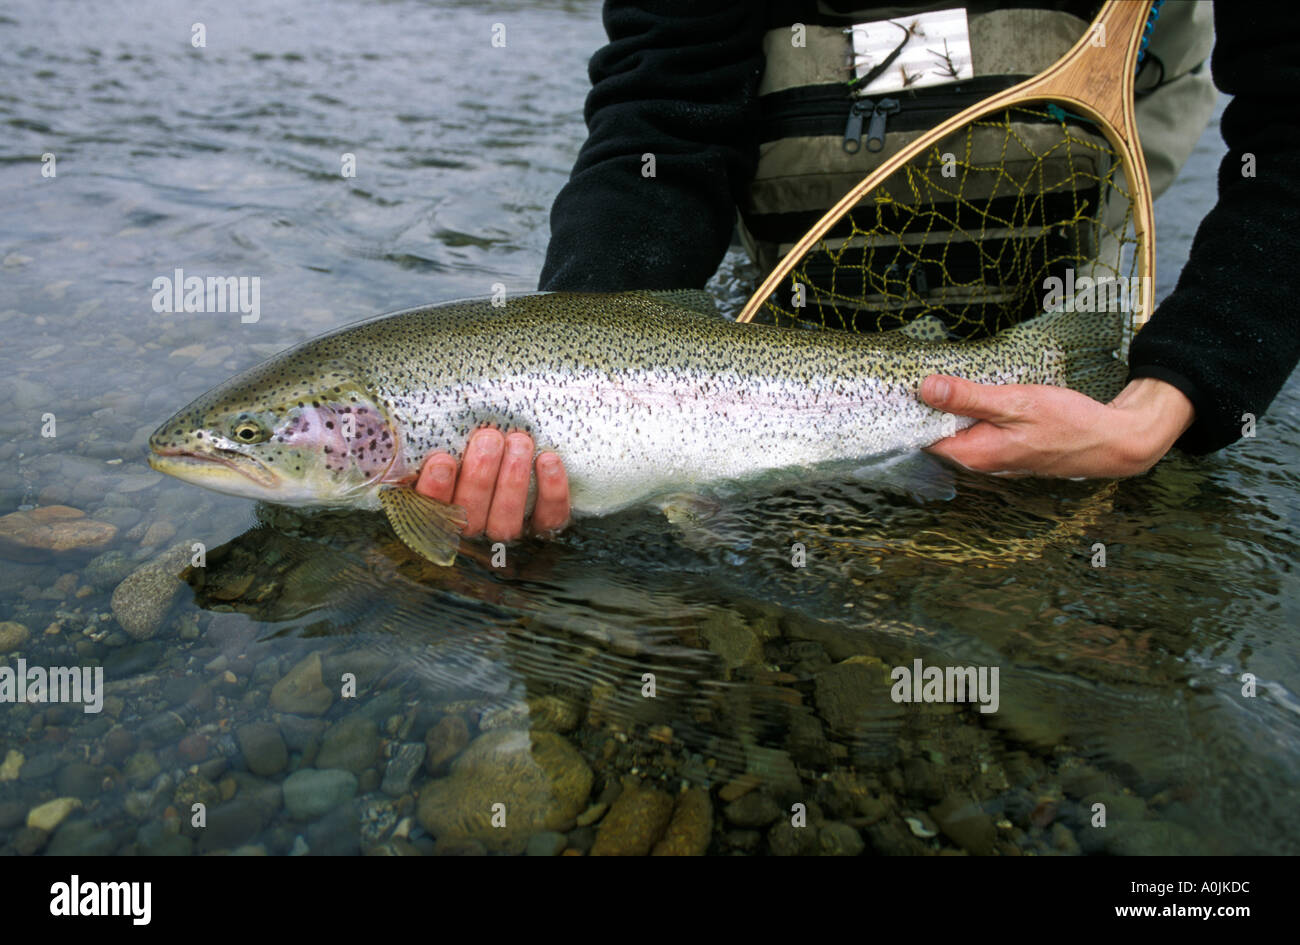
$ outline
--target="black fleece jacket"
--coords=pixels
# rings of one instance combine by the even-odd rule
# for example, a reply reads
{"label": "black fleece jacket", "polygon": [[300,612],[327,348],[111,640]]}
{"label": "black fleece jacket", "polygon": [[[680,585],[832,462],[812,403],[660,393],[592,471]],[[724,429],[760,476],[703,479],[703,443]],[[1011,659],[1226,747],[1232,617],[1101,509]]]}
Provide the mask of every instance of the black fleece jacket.
{"label": "black fleece jacket", "polygon": [[[607,0],[603,19],[611,42],[593,57],[589,69],[593,87],[585,107],[589,136],[551,212],[552,236],[540,282],[544,290],[611,291],[632,288],[701,288],[716,270],[728,244],[739,201],[756,168],[758,117],[757,88],[763,65],[761,37],[769,26],[801,20],[794,7],[733,0]],[[1134,340],[1130,354],[1131,376],[1164,379],[1187,395],[1196,408],[1196,421],[1176,445],[1194,454],[1217,450],[1241,437],[1244,414],[1262,415],[1300,359],[1300,337],[1290,289],[1300,285],[1300,122],[1292,95],[1300,85],[1300,6],[1293,3],[1228,4],[1216,1],[1212,72],[1219,89],[1233,96],[1223,115],[1222,134],[1229,148],[1220,168],[1218,202],[1199,228],[1176,288]],[[1243,176],[1244,156],[1253,155],[1254,177]],[[654,155],[654,177],[643,175],[646,154]]]}

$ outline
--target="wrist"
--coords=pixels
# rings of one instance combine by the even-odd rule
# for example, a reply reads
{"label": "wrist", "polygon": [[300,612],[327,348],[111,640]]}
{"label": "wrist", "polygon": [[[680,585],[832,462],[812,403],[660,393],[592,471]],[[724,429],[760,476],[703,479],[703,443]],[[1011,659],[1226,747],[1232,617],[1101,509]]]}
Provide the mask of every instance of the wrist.
{"label": "wrist", "polygon": [[1126,433],[1123,439],[1127,456],[1137,465],[1148,468],[1161,458],[1191,425],[1195,418],[1195,409],[1191,401],[1176,386],[1155,378],[1144,377],[1131,380],[1108,406],[1120,412]]}

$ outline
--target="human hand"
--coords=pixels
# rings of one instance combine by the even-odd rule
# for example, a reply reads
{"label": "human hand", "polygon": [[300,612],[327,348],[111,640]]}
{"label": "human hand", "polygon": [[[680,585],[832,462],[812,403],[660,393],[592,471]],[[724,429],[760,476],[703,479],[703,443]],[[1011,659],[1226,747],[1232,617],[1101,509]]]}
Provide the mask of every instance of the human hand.
{"label": "human hand", "polygon": [[921,396],[931,407],[981,421],[926,448],[928,452],[975,471],[1003,475],[1029,475],[1074,478],[1112,478],[1139,475],[1152,467],[1194,421],[1194,407],[1185,395],[1171,384],[1152,378],[1136,378],[1108,405],[1066,388],[1038,385],[984,385],[945,375],[931,375],[922,382]]}
{"label": "human hand", "polygon": [[[524,535],[524,517],[535,445],[530,434],[518,431],[505,435],[495,428],[481,428],[470,436],[459,471],[456,459],[446,452],[435,452],[426,458],[415,487],[417,492],[432,499],[462,507],[468,519],[463,536],[472,537],[485,533],[492,541],[511,541]],[[531,526],[533,533],[554,532],[567,524],[570,514],[569,486],[563,463],[554,452],[542,452],[535,460],[538,485]]]}

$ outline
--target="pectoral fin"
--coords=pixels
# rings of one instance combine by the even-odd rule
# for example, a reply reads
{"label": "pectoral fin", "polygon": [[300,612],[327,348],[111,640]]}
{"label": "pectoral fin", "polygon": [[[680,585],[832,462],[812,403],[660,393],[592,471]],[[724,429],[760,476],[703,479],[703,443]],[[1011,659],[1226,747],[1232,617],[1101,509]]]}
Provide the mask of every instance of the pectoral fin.
{"label": "pectoral fin", "polygon": [[448,566],[454,563],[458,549],[460,533],[468,522],[463,509],[422,496],[411,487],[392,487],[379,491],[380,501],[389,521],[399,538],[413,550],[430,561],[441,566]]}

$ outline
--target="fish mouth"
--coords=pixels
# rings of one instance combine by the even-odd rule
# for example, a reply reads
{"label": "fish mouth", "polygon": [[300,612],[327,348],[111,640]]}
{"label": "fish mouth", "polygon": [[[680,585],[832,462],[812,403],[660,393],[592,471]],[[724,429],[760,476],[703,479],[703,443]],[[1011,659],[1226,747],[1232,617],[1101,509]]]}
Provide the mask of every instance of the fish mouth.
{"label": "fish mouth", "polygon": [[152,469],[183,479],[196,480],[222,468],[231,470],[263,488],[274,489],[279,483],[277,476],[259,460],[235,451],[215,448],[215,452],[198,452],[176,447],[155,448],[147,458]]}

